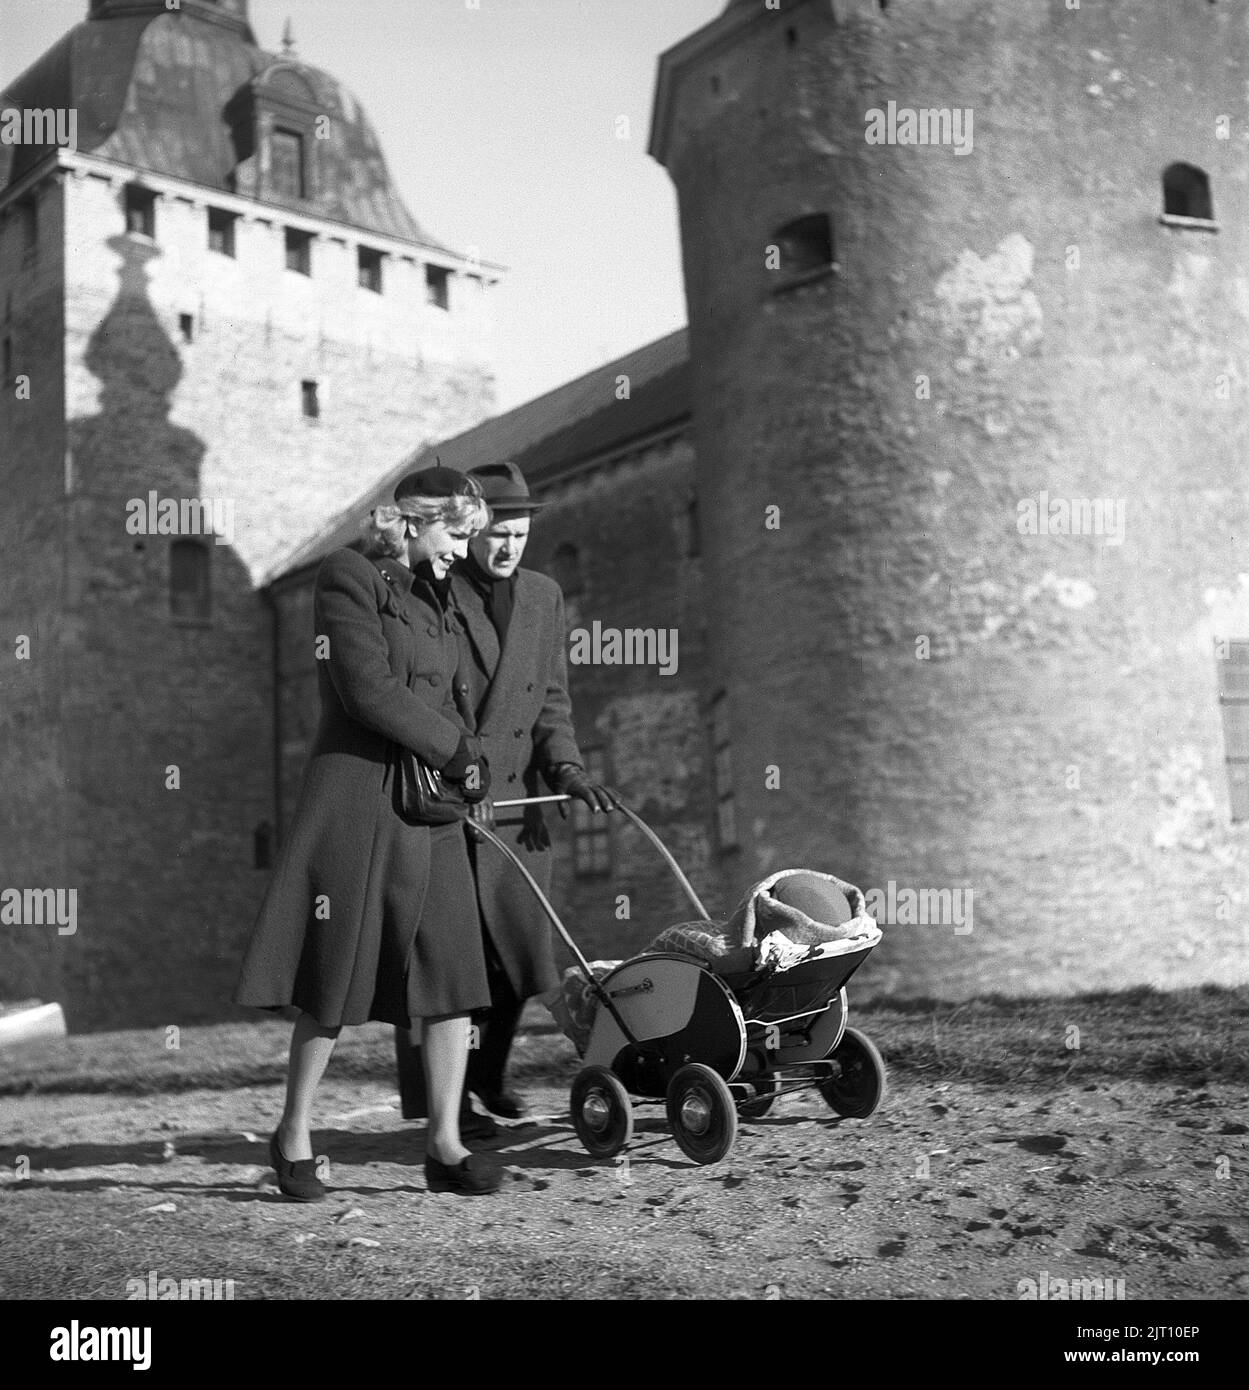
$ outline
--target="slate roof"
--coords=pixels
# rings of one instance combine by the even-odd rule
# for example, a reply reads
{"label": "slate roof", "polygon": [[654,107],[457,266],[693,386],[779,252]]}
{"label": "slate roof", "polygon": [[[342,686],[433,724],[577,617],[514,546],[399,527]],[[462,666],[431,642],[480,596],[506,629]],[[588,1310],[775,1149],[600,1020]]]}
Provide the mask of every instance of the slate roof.
{"label": "slate roof", "polygon": [[[250,40],[250,32],[209,22],[188,9],[90,19],[76,26],[0,94],[0,107],[77,109],[79,150],[146,170],[245,195],[250,191],[238,174],[248,152],[239,148],[225,110],[231,99],[274,63],[293,68],[311,89],[317,110],[329,116],[329,139],[315,141],[322,174],[314,198],[286,203],[293,209],[437,249],[450,250],[424,233],[395,188],[374,131],[357,99],[332,76],[297,59],[267,53]],[[43,160],[49,148],[0,144],[0,191]]]}
{"label": "slate roof", "polygon": [[[688,329],[681,329],[441,443],[419,449],[402,460],[375,486],[349,505],[283,563],[279,577],[292,575],[319,562],[327,554],[360,538],[363,519],[372,508],[391,500],[395,483],[407,474],[433,464],[436,455],[442,464],[463,470],[510,459],[520,467],[535,494],[541,494],[543,484],[668,429],[685,426],[691,414]],[[627,400],[616,399],[618,377],[629,377],[630,394]]]}

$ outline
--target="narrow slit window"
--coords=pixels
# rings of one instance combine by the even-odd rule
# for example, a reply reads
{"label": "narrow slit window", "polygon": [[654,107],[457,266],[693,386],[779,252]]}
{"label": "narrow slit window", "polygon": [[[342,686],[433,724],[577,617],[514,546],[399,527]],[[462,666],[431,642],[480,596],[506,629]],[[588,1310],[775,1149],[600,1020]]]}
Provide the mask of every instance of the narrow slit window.
{"label": "narrow slit window", "polygon": [[1228,641],[1227,656],[1217,658],[1219,701],[1222,718],[1231,822],[1249,821],[1249,640]]}
{"label": "narrow slit window", "polygon": [[318,383],[314,380],[303,380],[301,384],[301,408],[303,416],[308,419],[320,419],[320,403]]}
{"label": "narrow slit window", "polygon": [[274,833],[273,826],[267,821],[262,821],[255,829],[253,833],[253,866],[259,870],[267,870],[272,868],[274,839]]}
{"label": "narrow slit window", "polygon": [[172,542],[170,552],[170,595],[171,613],[176,619],[207,623],[211,616],[210,553],[208,546],[197,540],[180,539]]}
{"label": "narrow slit window", "polygon": [[560,587],[564,599],[566,632],[570,633],[581,624],[583,598],[585,587],[579,550],[573,543],[563,543],[554,551],[548,571]]}
{"label": "narrow slit window", "polygon": [[193,343],[195,334],[194,331],[194,317],[190,314],[181,314],[179,317],[179,328],[181,337],[184,343],[188,344]]}
{"label": "narrow slit window", "polygon": [[717,838],[721,852],[737,848],[738,844],[728,702],[725,692],[720,692],[713,700],[711,710],[711,727],[713,751],[713,787],[716,805]]}
{"label": "narrow slit window", "polygon": [[20,213],[23,242],[23,254],[27,260],[34,259],[38,254],[39,231],[39,222],[38,203],[33,196],[20,203]]}

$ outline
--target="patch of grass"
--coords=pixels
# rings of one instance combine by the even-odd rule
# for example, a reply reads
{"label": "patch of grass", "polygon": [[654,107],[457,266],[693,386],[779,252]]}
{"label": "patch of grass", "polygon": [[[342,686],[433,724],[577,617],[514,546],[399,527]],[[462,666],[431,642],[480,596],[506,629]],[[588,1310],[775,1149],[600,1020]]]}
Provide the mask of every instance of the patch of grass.
{"label": "patch of grass", "polygon": [[[1249,989],[1204,988],[1172,992],[1145,989],[1059,998],[1014,999],[992,996],[955,1005],[925,1000],[852,1002],[850,1021],[874,1039],[892,1073],[929,1079],[972,1080],[991,1085],[1092,1080],[1182,1078],[1193,1082],[1249,1080],[1249,1058],[1243,1046]],[[147,1094],[282,1083],[285,1077],[290,1023],[268,1021],[182,1028],[172,1049],[163,1028],[76,1036],[4,1049],[0,1096],[70,1093]],[[373,1081],[395,1079],[392,1030],[383,1024],[344,1030],[330,1066],[332,1076]],[[511,1066],[516,1080],[569,1081],[579,1065],[572,1046],[560,1033],[539,1029],[519,1036]]]}
{"label": "patch of grass", "polygon": [[880,1049],[891,1070],[938,1078],[974,1080],[989,1084],[1097,1079],[1249,1080],[1249,1059],[1244,1046],[1246,1019],[1249,1015],[1249,988],[1229,989],[1210,986],[1166,993],[1145,987],[1119,992],[1099,992],[1069,997],[1021,999],[990,996],[955,1005],[928,1000],[876,1001],[851,1009],[850,1023],[863,1027]]}

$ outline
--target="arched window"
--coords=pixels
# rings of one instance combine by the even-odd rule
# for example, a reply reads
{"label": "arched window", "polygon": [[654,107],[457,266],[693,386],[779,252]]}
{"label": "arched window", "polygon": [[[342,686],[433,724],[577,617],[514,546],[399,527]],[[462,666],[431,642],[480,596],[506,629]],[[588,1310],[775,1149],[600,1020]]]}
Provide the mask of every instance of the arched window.
{"label": "arched window", "polygon": [[170,544],[170,606],[172,615],[179,619],[196,622],[208,622],[211,616],[210,551],[207,545],[197,540],[177,539]]}
{"label": "arched window", "polygon": [[1186,163],[1174,163],[1163,172],[1164,216],[1212,222],[1214,218],[1209,178],[1202,169]]}

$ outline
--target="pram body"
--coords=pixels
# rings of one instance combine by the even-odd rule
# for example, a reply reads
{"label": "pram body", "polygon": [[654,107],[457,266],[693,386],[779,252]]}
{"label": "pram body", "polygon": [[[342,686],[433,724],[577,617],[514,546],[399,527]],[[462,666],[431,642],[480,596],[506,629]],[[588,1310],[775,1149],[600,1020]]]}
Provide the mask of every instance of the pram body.
{"label": "pram body", "polygon": [[[584,1065],[571,1087],[571,1119],[586,1150],[599,1157],[614,1157],[632,1138],[634,1103],[663,1100],[674,1138],[687,1156],[702,1164],[720,1160],[735,1144],[739,1117],[761,1119],[779,1094],[815,1088],[834,1112],[844,1118],[863,1118],[879,1107],[885,1092],[885,1066],[872,1042],[847,1024],[846,984],[882,937],[879,929],[864,912],[863,895],[851,885],[831,879],[847,891],[856,913],[842,938],[782,952],[781,958],[759,962],[756,953],[736,951],[704,958],[688,950],[655,949],[625,960],[600,977],[582,954],[519,859],[489,831],[483,833],[512,859],[540,898],[555,927],[572,952],[597,1006],[583,1051]],[[712,921],[679,866],[649,827],[624,804],[620,809],[661,852],[706,926]]]}

